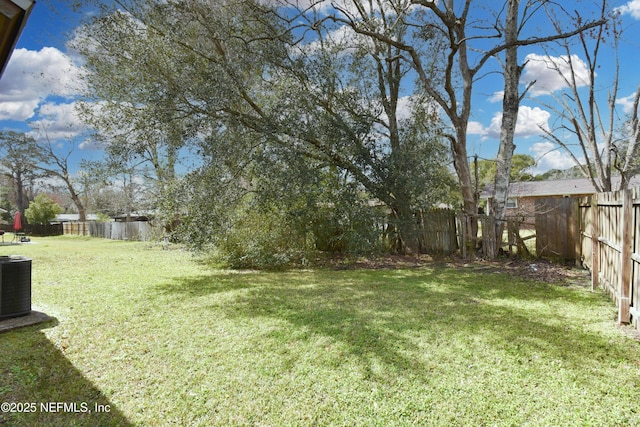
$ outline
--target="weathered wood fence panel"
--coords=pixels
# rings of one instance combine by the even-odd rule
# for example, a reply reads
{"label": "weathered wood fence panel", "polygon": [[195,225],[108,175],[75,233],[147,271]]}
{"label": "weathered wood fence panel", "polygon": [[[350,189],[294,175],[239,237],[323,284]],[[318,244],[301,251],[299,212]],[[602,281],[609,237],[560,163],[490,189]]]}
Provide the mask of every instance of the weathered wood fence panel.
{"label": "weathered wood fence panel", "polygon": [[68,235],[72,235],[89,236],[89,222],[64,222],[63,225],[63,234]]}
{"label": "weathered wood fence panel", "polygon": [[111,226],[112,222],[108,222],[100,223],[95,222],[91,223],[89,227],[91,236],[100,238],[111,239]]}
{"label": "weathered wood fence panel", "polygon": [[417,213],[420,228],[419,243],[421,251],[430,254],[449,254],[457,251],[458,247],[456,231],[456,215],[455,211],[448,209],[434,209],[426,211],[421,210]]}
{"label": "weathered wood fence panel", "polygon": [[102,223],[94,222],[72,222],[64,224],[64,234],[88,236],[117,240],[131,240],[148,241],[154,238],[156,231],[148,222],[139,221],[133,222],[106,222]]}
{"label": "weathered wood fence panel", "polygon": [[535,205],[536,254],[540,256],[568,260],[575,260],[580,258],[579,199],[566,197],[567,198],[541,198],[536,200]]}
{"label": "weathered wood fence panel", "polygon": [[640,329],[640,189],[636,189],[633,195],[632,194],[633,202],[632,217],[634,234],[631,239],[632,251],[631,257],[632,261],[630,284],[631,285],[630,308],[630,314],[634,325],[636,329]]}
{"label": "weathered wood fence panel", "polygon": [[640,330],[640,189],[636,189],[616,192],[601,193],[579,200],[579,221],[581,239],[580,254],[584,266],[591,270],[592,289],[602,286],[618,306],[618,323],[633,323],[636,328]]}
{"label": "weathered wood fence panel", "polygon": [[[493,256],[492,254],[496,253],[498,245],[502,246],[502,236],[497,236],[490,230],[494,230],[496,226],[496,218],[492,215],[479,215],[478,219],[479,223],[479,232],[482,244],[479,249],[480,253],[483,258],[489,258]],[[497,241],[500,237],[500,242]]]}
{"label": "weathered wood fence panel", "polygon": [[579,231],[580,245],[579,256],[576,261],[580,261],[585,268],[592,270],[593,254],[594,247],[592,243],[593,237],[596,232],[595,228],[596,220],[593,216],[598,211],[594,208],[592,209],[591,197],[586,197],[584,198],[580,198],[578,203],[579,215]]}
{"label": "weathered wood fence panel", "polygon": [[48,224],[44,225],[36,224],[28,224],[24,227],[27,234],[35,236],[55,236],[63,234],[63,228],[62,224]]}

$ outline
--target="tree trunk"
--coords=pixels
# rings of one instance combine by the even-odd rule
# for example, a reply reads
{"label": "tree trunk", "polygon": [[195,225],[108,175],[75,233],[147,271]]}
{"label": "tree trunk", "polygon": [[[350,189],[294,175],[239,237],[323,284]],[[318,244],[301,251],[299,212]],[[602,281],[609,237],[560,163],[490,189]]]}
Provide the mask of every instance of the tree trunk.
{"label": "tree trunk", "polygon": [[15,174],[16,203],[18,210],[24,218],[24,213],[26,208],[25,204],[24,195],[24,186],[22,172],[21,170],[17,170]]}
{"label": "tree trunk", "polygon": [[466,236],[464,236],[464,245],[469,249],[465,252],[473,258],[477,247],[478,225],[478,209],[477,196],[473,182],[466,149],[466,126],[463,131],[462,126],[456,126],[457,136],[457,141],[451,141],[451,149],[454,159],[454,164],[460,185],[463,201],[463,215],[466,222]]}
{"label": "tree trunk", "polygon": [[78,211],[79,217],[79,221],[81,222],[85,222],[86,220],[86,208],[82,202],[80,198],[75,192],[71,190],[71,198],[76,207]]}
{"label": "tree trunk", "polygon": [[515,148],[514,137],[518,114],[520,98],[518,85],[522,68],[518,64],[517,48],[519,0],[509,0],[506,20],[505,33],[506,48],[505,52],[503,114],[501,128],[499,151],[497,156],[493,210],[493,214],[496,219],[494,230],[486,230],[495,233],[496,244],[494,254],[487,254],[495,259],[498,255],[506,222],[506,204],[508,196],[512,158]]}
{"label": "tree trunk", "polygon": [[419,242],[416,221],[414,217],[413,212],[406,198],[402,198],[393,208],[397,223],[396,225],[400,241],[399,252],[403,254],[415,255],[419,253]]}

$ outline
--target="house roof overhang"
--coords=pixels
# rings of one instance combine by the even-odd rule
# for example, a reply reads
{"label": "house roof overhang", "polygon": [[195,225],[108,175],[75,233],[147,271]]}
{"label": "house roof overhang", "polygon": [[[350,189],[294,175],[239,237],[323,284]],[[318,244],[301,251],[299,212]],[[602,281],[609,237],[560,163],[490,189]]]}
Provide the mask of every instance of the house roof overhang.
{"label": "house roof overhang", "polygon": [[35,4],[35,0],[0,0],[0,78],[4,71],[14,49],[17,41]]}

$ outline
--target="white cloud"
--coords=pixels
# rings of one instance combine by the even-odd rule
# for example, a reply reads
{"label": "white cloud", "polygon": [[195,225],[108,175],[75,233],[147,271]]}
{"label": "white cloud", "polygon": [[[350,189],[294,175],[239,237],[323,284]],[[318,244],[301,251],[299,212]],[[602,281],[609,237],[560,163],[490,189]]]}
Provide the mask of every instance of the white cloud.
{"label": "white cloud", "polygon": [[[548,121],[551,116],[549,112],[538,107],[520,106],[516,126],[515,137],[528,137],[542,134],[541,127],[545,129],[549,129]],[[473,121],[469,122],[467,130],[467,134],[481,135],[485,138],[490,138],[499,139],[501,130],[502,112],[497,112],[493,117],[488,128],[484,128],[481,123]]]}
{"label": "white cloud", "polygon": [[332,7],[332,2],[325,0],[260,0],[260,3],[269,6],[283,8],[296,8],[300,10],[306,10],[323,11],[328,9]]}
{"label": "white cloud", "polygon": [[[414,4],[410,1],[392,2],[385,0],[381,2],[356,2],[352,0],[260,0],[265,4],[286,9],[295,9],[300,13],[304,11],[307,17],[299,22],[301,28],[314,28],[306,33],[307,38],[319,28],[323,29],[323,42],[322,46],[326,47],[332,45],[344,49],[343,55],[351,53],[351,49],[359,45],[372,45],[372,38],[356,33],[348,24],[337,24],[331,20],[322,19],[330,14],[346,20],[358,22],[367,21],[367,26],[374,25],[377,32],[385,32],[385,26],[394,25],[392,21],[397,18],[399,13],[420,9],[420,6]],[[305,43],[297,47],[307,54],[311,54],[319,50],[321,46],[319,39],[311,40],[306,39]],[[383,24],[382,16],[389,22]],[[316,26],[317,22],[322,25]]]}
{"label": "white cloud", "polygon": [[6,101],[0,96],[0,120],[13,120],[22,121],[31,118],[40,101],[39,98],[29,97],[24,97],[28,99]]}
{"label": "white cloud", "polygon": [[623,14],[629,14],[636,19],[640,19],[640,0],[632,0],[626,4],[615,9],[618,13]]}
{"label": "white cloud", "polygon": [[323,41],[317,38],[306,43],[295,46],[293,52],[294,56],[299,51],[307,55],[313,55],[329,47],[340,48],[341,55],[346,55],[354,53],[354,49],[359,46],[370,44],[371,40],[364,36],[355,33],[351,27],[347,25],[343,25],[333,29],[323,34]]}
{"label": "white cloud", "polygon": [[633,111],[635,97],[636,93],[634,93],[630,95],[616,100],[616,104],[621,105],[622,105],[623,109],[623,112],[628,115],[632,113]]}
{"label": "white cloud", "polygon": [[538,135],[542,133],[541,127],[544,129],[548,130],[549,128],[548,122],[551,116],[549,112],[538,107],[533,108],[526,106],[520,106],[516,127],[516,136],[522,137],[526,137]]}
{"label": "white cloud", "polygon": [[31,122],[30,125],[33,130],[31,133],[36,139],[45,137],[52,141],[62,139],[71,139],[83,132],[86,128],[78,115],[75,102],[59,104],[48,102],[41,106],[38,110],[39,119]]}
{"label": "white cloud", "polygon": [[93,140],[83,140],[78,146],[79,149],[85,151],[92,151],[101,150],[105,149],[104,145],[101,143],[97,141]]}
{"label": "white cloud", "polygon": [[494,115],[488,128],[485,129],[485,136],[490,138],[499,139],[501,130],[501,123],[503,114],[502,112],[498,112],[494,114]]}
{"label": "white cloud", "polygon": [[497,91],[489,98],[489,102],[493,103],[502,102],[502,101],[504,97],[504,91]]}
{"label": "white cloud", "polygon": [[483,127],[482,123],[475,121],[469,121],[468,123],[467,130],[467,134],[476,135],[481,135],[486,136],[487,132],[485,128]]}
{"label": "white cloud", "polygon": [[547,141],[543,142],[537,142],[528,149],[536,161],[536,165],[533,169],[533,173],[536,174],[543,173],[552,169],[558,169],[562,170],[570,168],[576,165],[573,159],[567,152],[550,142]]}
{"label": "white cloud", "polygon": [[549,94],[568,87],[567,82],[571,82],[571,70],[568,63],[572,64],[575,75],[576,85],[580,87],[588,85],[590,81],[588,68],[585,62],[576,55],[567,56],[563,55],[556,57],[534,54],[529,54],[525,59],[526,65],[521,79],[521,83],[526,85],[532,82],[536,82],[530,89],[530,95],[535,96]]}
{"label": "white cloud", "polygon": [[412,116],[413,108],[413,104],[414,100],[411,96],[407,96],[398,98],[398,104],[396,114],[398,120],[409,120]]}
{"label": "white cloud", "polygon": [[60,96],[66,98],[70,98],[77,95],[82,91],[83,83],[81,69],[76,66],[67,55],[53,47],[45,47],[38,51],[34,51],[21,48],[14,51],[0,82],[0,120],[26,120],[33,117],[40,103],[50,96]]}
{"label": "white cloud", "polygon": [[[328,13],[328,11],[334,11],[339,10],[344,11],[351,16],[357,18],[361,15],[358,7],[362,7],[367,14],[380,11],[381,4],[377,2],[361,2],[357,6],[353,0],[260,0],[260,2],[266,5],[286,9],[295,9],[301,11],[312,11],[318,13]],[[388,14],[393,10],[391,4],[385,1],[382,7],[387,9]],[[412,9],[417,7],[408,1],[403,3],[404,7],[408,9]],[[397,8],[401,4],[394,3]]]}

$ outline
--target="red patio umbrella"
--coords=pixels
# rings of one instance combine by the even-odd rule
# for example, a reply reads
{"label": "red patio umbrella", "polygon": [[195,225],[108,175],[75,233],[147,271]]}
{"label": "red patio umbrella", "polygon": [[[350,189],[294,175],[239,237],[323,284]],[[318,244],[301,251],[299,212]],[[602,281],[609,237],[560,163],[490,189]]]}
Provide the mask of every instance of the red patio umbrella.
{"label": "red patio umbrella", "polygon": [[19,211],[17,211],[14,215],[14,216],[13,230],[16,232],[22,230],[21,215]]}

